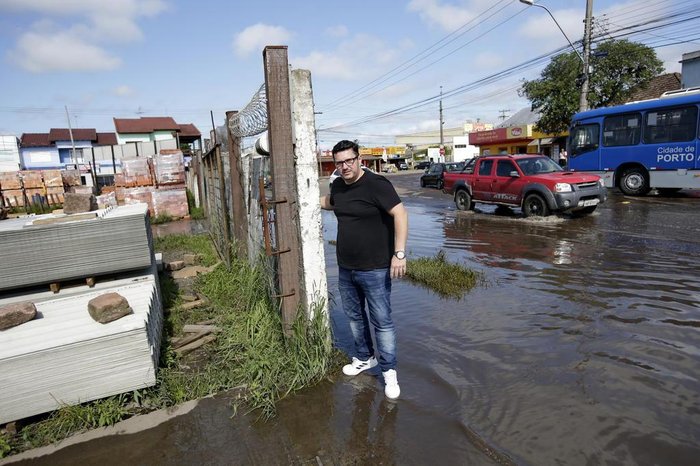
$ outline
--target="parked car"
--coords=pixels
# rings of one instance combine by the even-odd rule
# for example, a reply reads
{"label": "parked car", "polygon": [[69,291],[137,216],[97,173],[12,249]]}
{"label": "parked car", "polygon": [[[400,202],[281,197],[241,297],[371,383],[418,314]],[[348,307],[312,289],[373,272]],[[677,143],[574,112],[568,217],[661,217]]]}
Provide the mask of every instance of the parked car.
{"label": "parked car", "polygon": [[408,164],[405,162],[399,162],[397,165],[398,169],[401,170],[408,170]]}
{"label": "parked car", "polygon": [[415,169],[420,170],[424,170],[429,168],[431,164],[431,162],[427,161],[420,161],[422,162],[418,162],[414,167]]}
{"label": "parked car", "polygon": [[503,155],[479,157],[467,163],[463,171],[459,173],[447,173],[444,177],[445,190],[453,195],[457,210],[471,210],[475,203],[484,203],[510,207],[521,207],[524,216],[546,216],[553,212],[574,213],[578,215],[591,214],[607,197],[607,192],[602,179],[596,175],[563,171],[559,165],[548,157],[534,154],[525,155]]}
{"label": "parked car", "polygon": [[461,161],[457,163],[433,163],[420,178],[420,186],[423,187],[432,186],[442,190],[444,186],[444,174],[447,172],[459,172],[463,169],[464,165]]}
{"label": "parked car", "polygon": [[[341,176],[340,169],[335,169],[332,173],[329,178],[329,187],[332,185],[334,180],[340,176]],[[362,167],[363,170],[372,172],[372,171],[369,167],[363,166]]]}

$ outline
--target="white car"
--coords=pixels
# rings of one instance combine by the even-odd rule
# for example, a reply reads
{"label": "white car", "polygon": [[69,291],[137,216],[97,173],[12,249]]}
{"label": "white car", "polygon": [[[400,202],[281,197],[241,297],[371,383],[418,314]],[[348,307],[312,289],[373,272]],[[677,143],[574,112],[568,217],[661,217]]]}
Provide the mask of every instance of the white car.
{"label": "white car", "polygon": [[[331,185],[332,186],[334,180],[340,176],[341,176],[340,169],[335,169],[329,178],[329,189]],[[362,169],[366,171],[372,172],[372,171],[369,167],[363,166],[362,165]]]}

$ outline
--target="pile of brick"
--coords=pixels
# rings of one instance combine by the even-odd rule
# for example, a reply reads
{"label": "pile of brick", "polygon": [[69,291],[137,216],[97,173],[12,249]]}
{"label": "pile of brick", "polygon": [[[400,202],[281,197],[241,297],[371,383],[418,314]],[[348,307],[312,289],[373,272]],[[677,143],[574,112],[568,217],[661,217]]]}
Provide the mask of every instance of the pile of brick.
{"label": "pile of brick", "polygon": [[0,173],[0,204],[4,202],[6,207],[24,207],[28,204],[31,205],[40,204],[48,206],[61,205],[64,201],[64,192],[71,192],[75,189],[80,189],[80,174],[77,170],[73,171],[59,170],[25,170],[21,171]]}
{"label": "pile of brick", "polygon": [[20,207],[24,206],[24,194],[22,188],[21,180],[18,172],[7,172],[5,173],[0,173],[0,195],[5,205],[9,207]]}
{"label": "pile of brick", "polygon": [[[187,202],[184,157],[182,151],[163,149],[151,159],[144,157],[123,160],[123,173],[115,175],[115,185],[114,192],[116,201],[120,206],[142,202],[147,204],[150,215],[155,216],[163,215],[175,218],[185,218],[190,214]],[[112,198],[98,196],[98,206],[109,202]],[[109,193],[111,189],[102,189],[103,193]]]}
{"label": "pile of brick", "polygon": [[[65,191],[63,176],[61,170],[43,170],[43,179],[46,190],[46,197],[49,204],[52,205],[63,204]],[[78,181],[80,180],[78,175]]]}

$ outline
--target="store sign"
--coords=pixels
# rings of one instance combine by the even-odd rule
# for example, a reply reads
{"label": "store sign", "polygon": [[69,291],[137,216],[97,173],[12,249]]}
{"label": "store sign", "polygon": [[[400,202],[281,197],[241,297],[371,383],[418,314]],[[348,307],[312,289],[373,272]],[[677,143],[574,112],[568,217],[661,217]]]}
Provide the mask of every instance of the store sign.
{"label": "store sign", "polygon": [[483,131],[469,133],[469,143],[472,145],[482,145],[489,144],[498,143],[507,139],[507,130],[504,128],[498,128],[498,129]]}
{"label": "store sign", "polygon": [[524,138],[528,137],[528,130],[527,126],[515,126],[513,127],[509,127],[508,130],[508,139],[516,139]]}

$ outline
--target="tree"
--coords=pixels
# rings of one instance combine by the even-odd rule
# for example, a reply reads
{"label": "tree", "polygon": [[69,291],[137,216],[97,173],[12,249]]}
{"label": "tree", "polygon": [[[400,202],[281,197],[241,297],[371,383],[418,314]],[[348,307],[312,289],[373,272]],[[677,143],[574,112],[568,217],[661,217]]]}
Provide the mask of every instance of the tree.
{"label": "tree", "polygon": [[[624,103],[636,88],[645,84],[663,71],[662,62],[658,59],[654,50],[644,45],[624,40],[609,40],[599,44],[589,61],[593,70],[589,77],[589,87],[588,100],[590,109]],[[535,128],[547,134],[554,134],[566,131],[573,115],[578,111],[581,85],[581,61],[574,51],[554,57],[542,72],[539,79],[524,82],[519,92],[530,100],[532,110],[538,110],[541,116]]]}

